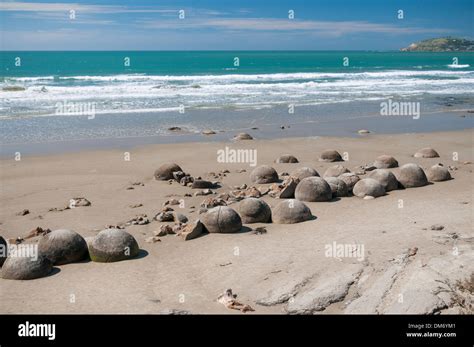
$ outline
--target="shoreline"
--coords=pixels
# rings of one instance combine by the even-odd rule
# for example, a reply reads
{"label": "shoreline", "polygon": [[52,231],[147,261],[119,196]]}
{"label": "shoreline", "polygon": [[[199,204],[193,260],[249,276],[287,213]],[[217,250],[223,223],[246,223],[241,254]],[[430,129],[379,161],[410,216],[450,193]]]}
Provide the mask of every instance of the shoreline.
{"label": "shoreline", "polygon": [[[33,156],[75,153],[86,151],[103,150],[131,150],[143,146],[157,144],[196,143],[210,143],[227,142],[240,132],[246,132],[258,140],[269,140],[283,138],[329,137],[356,138],[363,136],[406,134],[422,134],[447,131],[460,131],[474,128],[474,115],[469,108],[448,110],[434,110],[423,114],[422,121],[416,120],[408,116],[381,116],[375,113],[361,111],[360,116],[356,111],[353,117],[341,116],[342,111],[334,115],[318,116],[318,119],[301,120],[288,118],[273,119],[269,117],[267,122],[239,127],[233,127],[223,130],[208,128],[217,132],[212,135],[205,135],[200,132],[206,129],[192,131],[181,125],[182,121],[178,118],[173,122],[168,123],[169,127],[176,126],[182,126],[182,131],[174,132],[163,129],[163,134],[152,135],[146,134],[117,137],[87,138],[19,143],[6,143],[0,144],[0,159],[5,159],[14,155],[18,152],[26,156]],[[109,119],[104,118],[102,126],[107,126],[108,122],[113,122],[115,115]],[[362,135],[357,132],[361,129],[367,129],[371,133]],[[259,121],[267,119],[268,115],[264,114]],[[3,132],[7,132],[6,127]]]}

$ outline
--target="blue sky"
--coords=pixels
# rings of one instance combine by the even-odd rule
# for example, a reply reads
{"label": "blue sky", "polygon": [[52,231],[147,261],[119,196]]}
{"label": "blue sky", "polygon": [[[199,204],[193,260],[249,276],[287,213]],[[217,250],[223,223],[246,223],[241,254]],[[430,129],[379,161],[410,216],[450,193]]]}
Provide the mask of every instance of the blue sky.
{"label": "blue sky", "polygon": [[[1,33],[0,46],[2,50],[256,50],[387,50],[398,49],[421,39],[443,36],[473,37],[473,0],[274,0],[270,1],[256,0],[187,0],[161,1],[143,0],[63,1],[54,3],[45,1],[1,1],[0,6]],[[398,10],[403,10],[404,18],[398,20]],[[287,18],[290,10],[294,10],[294,19]],[[179,18],[180,10],[184,10],[184,19]],[[72,10],[75,15],[74,19],[69,18]]]}

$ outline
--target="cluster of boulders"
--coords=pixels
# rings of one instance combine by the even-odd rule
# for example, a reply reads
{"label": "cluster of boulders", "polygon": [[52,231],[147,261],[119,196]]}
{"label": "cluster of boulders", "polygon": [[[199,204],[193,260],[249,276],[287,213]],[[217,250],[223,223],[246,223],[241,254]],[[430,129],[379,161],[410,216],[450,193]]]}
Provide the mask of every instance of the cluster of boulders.
{"label": "cluster of boulders", "polygon": [[[21,254],[18,252],[7,257],[0,258],[1,274],[2,279],[27,280],[39,278],[47,276],[52,272],[55,265],[63,265],[82,261],[88,258],[95,262],[114,262],[133,258],[137,256],[139,252],[138,243],[132,235],[121,229],[106,229],[101,231],[94,237],[88,238],[87,241],[81,235],[74,231],[66,229],[58,229],[39,236],[38,244],[30,244],[32,247],[37,246],[37,250],[36,254]],[[6,243],[4,239],[0,237],[0,243],[5,249],[19,246]]]}
{"label": "cluster of boulders", "polygon": [[[164,224],[147,241],[154,242],[159,241],[158,237],[173,234],[180,236],[185,240],[190,240],[207,233],[236,233],[242,231],[242,224],[265,223],[291,224],[304,222],[315,218],[305,202],[323,202],[351,195],[366,199],[371,199],[383,196],[387,192],[401,188],[411,188],[424,186],[431,182],[445,181],[451,179],[449,169],[440,164],[433,165],[426,172],[417,164],[409,163],[400,167],[395,174],[388,169],[398,168],[398,161],[390,155],[382,155],[375,159],[374,163],[363,166],[363,174],[368,173],[364,179],[340,164],[329,167],[321,178],[317,171],[310,167],[301,167],[288,174],[279,175],[275,169],[266,165],[256,167],[250,174],[250,180],[255,184],[268,186],[235,186],[231,191],[207,197],[201,204],[198,218],[190,222],[185,215],[175,212],[171,206],[181,204],[178,199],[167,200],[153,219],[159,222],[174,222],[174,225]],[[95,262],[112,262],[135,258],[139,252],[139,247],[135,238],[120,227],[111,227],[101,231],[94,237],[85,239],[74,231],[65,229],[53,230],[37,228],[19,242],[31,237],[39,238],[38,245],[38,254],[36,258],[6,256],[0,252],[1,277],[7,279],[16,279],[23,280],[44,277],[51,273],[54,265],[62,265],[82,261],[88,257]],[[218,182],[211,182],[185,173],[178,164],[171,163],[161,165],[155,172],[154,177],[158,180],[177,182],[192,189],[211,189],[219,187]],[[342,157],[335,149],[322,152],[319,161],[338,162],[343,161]],[[424,148],[415,153],[414,157],[425,158],[435,158],[440,156],[431,148]],[[146,215],[138,215],[124,225],[142,225],[150,222]],[[297,157],[288,154],[277,158],[276,163],[298,163]],[[260,197],[267,195],[280,200],[273,208]],[[80,198],[73,202],[75,206],[88,206],[86,199]],[[0,248],[5,249],[10,245],[0,236]],[[235,210],[227,205],[239,203]]]}

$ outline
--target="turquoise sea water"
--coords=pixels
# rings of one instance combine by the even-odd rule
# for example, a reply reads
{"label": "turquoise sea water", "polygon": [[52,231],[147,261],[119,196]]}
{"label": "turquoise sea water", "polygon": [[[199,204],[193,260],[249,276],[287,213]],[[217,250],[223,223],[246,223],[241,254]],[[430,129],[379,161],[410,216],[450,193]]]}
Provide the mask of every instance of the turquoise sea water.
{"label": "turquoise sea water", "polygon": [[[148,136],[167,136],[169,126],[179,126],[191,132],[199,133],[204,128],[226,131],[282,123],[340,122],[337,133],[353,131],[350,119],[361,118],[379,113],[380,103],[386,100],[420,102],[422,113],[437,113],[452,109],[473,109],[474,87],[474,53],[335,52],[232,51],[210,52],[139,52],[128,52],[0,52],[0,132],[2,144]],[[450,130],[449,123],[455,129],[473,126],[471,120],[462,124],[439,119],[439,130]],[[317,134],[336,134],[331,126],[319,125]],[[427,130],[437,129],[432,121],[416,123],[416,128],[425,125]],[[405,126],[381,129],[388,132],[409,131]],[[72,105],[68,112],[57,105]],[[287,112],[291,104],[295,112]],[[93,109],[94,118],[87,113]]]}

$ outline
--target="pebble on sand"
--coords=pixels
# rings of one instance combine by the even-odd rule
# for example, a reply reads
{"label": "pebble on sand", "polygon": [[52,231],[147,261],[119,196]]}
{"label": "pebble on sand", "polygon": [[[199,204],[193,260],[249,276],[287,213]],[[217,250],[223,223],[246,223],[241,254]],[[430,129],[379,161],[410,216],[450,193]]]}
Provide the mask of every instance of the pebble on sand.
{"label": "pebble on sand", "polygon": [[39,278],[44,277],[50,274],[54,265],[52,263],[47,257],[40,255],[36,259],[34,258],[21,256],[7,257],[2,267],[1,274],[2,279],[22,280],[30,280]]}
{"label": "pebble on sand", "polygon": [[397,180],[395,175],[390,171],[386,169],[377,169],[375,170],[370,172],[368,176],[366,177],[371,178],[377,180],[384,188],[386,192],[398,189],[398,184],[399,186],[398,180]]}
{"label": "pebble on sand", "polygon": [[300,201],[294,199],[290,199],[279,202],[276,206],[272,211],[272,218],[274,223],[281,224],[293,224],[302,222],[310,220],[313,217],[311,211],[307,205]]}
{"label": "pebble on sand", "polygon": [[343,161],[342,157],[341,157],[340,153],[335,150],[326,150],[321,153],[321,155],[318,161],[331,162]]}
{"label": "pebble on sand", "polygon": [[203,235],[203,226],[200,220],[199,219],[195,221],[186,225],[183,230],[179,235],[186,241],[194,239],[202,235]]}
{"label": "pebble on sand", "polygon": [[414,155],[415,158],[432,158],[439,157],[439,155],[434,149],[427,147],[428,148],[423,148],[417,151]]}
{"label": "pebble on sand", "polygon": [[328,201],[332,199],[332,192],[331,188],[327,182],[323,179],[319,177],[307,177],[300,181],[296,188],[295,193],[295,198],[300,201],[316,202],[319,201]]}
{"label": "pebble on sand", "polygon": [[442,164],[437,164],[430,167],[427,171],[427,177],[429,181],[436,182],[444,181],[449,180],[452,178],[449,172],[448,168],[444,167]]}
{"label": "pebble on sand", "polygon": [[320,176],[318,172],[314,169],[309,167],[302,167],[295,170],[295,171],[290,174],[290,176],[299,180],[301,180],[307,177],[317,176],[318,177]]}
{"label": "pebble on sand", "polygon": [[157,180],[165,180],[174,179],[173,172],[182,171],[183,171],[177,164],[173,163],[167,163],[162,165],[156,170],[154,174],[154,178]]}
{"label": "pebble on sand", "polygon": [[38,244],[38,248],[39,254],[46,256],[54,265],[60,265],[77,262],[83,260],[88,254],[87,244],[83,237],[74,231],[66,229],[57,229],[41,237]]}
{"label": "pebble on sand", "polygon": [[91,260],[95,262],[113,262],[130,259],[135,257],[138,255],[139,251],[138,243],[132,235],[123,230],[117,229],[105,229],[98,233],[89,245],[89,252]]}
{"label": "pebble on sand", "polygon": [[398,167],[398,162],[393,156],[387,155],[382,155],[378,157],[377,157],[373,165],[378,169],[382,169],[393,168]]}
{"label": "pebble on sand", "polygon": [[323,176],[324,178],[331,177],[337,177],[345,173],[349,173],[351,171],[341,165],[336,165],[328,168],[325,172]]}
{"label": "pebble on sand", "polygon": [[233,209],[227,206],[219,206],[211,209],[204,213],[200,216],[201,222],[209,233],[232,233],[239,232],[242,227],[242,222],[241,218],[237,212]]}
{"label": "pebble on sand", "polygon": [[258,184],[264,184],[277,182],[279,178],[278,179],[278,174],[275,169],[271,167],[266,165],[263,165],[256,168],[251,172],[250,177],[251,181]]}
{"label": "pebble on sand", "polygon": [[257,198],[246,198],[239,203],[239,208],[238,210],[241,217],[243,223],[247,224],[256,223],[267,223],[271,222],[271,210],[269,205],[264,201]]}
{"label": "pebble on sand", "polygon": [[419,165],[413,163],[409,163],[404,165],[400,168],[400,171],[398,176],[398,180],[404,188],[408,188],[419,187],[427,185],[428,181],[426,176],[423,170]]}
{"label": "pebble on sand", "polygon": [[275,163],[297,163],[299,162],[297,158],[294,156],[289,154],[285,154],[280,156],[275,160]]}
{"label": "pebble on sand", "polygon": [[191,187],[193,189],[210,189],[215,187],[214,183],[210,182],[210,181],[195,179],[192,184]]}
{"label": "pebble on sand", "polygon": [[371,197],[376,198],[385,194],[385,190],[383,186],[376,180],[372,178],[366,178],[357,182],[354,187],[353,190],[354,195],[362,198]]}
{"label": "pebble on sand", "polygon": [[338,178],[334,177],[329,177],[325,179],[326,181],[329,185],[331,189],[333,198],[336,197],[344,197],[348,195],[348,189],[346,183],[342,180]]}
{"label": "pebble on sand", "polygon": [[357,131],[359,132],[357,133],[362,134],[369,134],[370,132],[371,131],[364,129],[362,129]]}
{"label": "pebble on sand", "polygon": [[253,140],[253,138],[250,134],[246,133],[241,133],[237,134],[233,139],[236,140]]}

